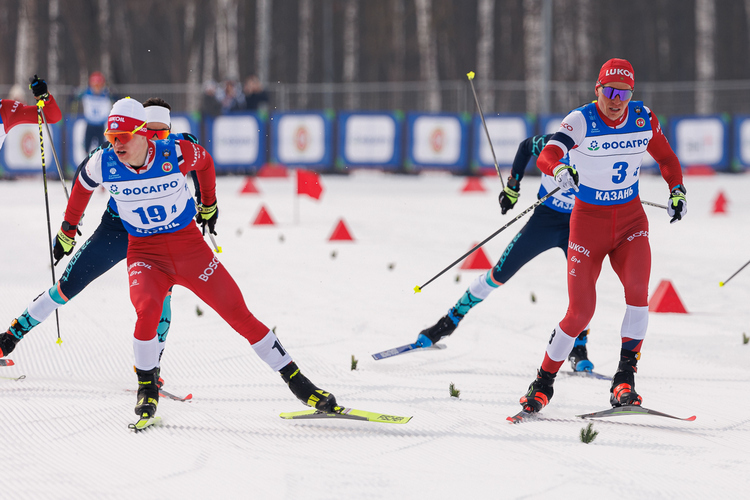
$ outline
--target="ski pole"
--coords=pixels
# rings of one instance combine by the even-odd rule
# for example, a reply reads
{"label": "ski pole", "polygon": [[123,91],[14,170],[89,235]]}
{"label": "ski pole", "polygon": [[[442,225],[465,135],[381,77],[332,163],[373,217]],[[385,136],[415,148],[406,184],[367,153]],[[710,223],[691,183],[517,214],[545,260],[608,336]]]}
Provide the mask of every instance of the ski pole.
{"label": "ski pole", "polygon": [[500,178],[502,186],[504,190],[505,188],[504,182],[500,173],[498,164],[488,129],[474,86],[473,81],[475,74],[472,70],[471,72],[467,73],[467,76],[471,85],[472,90],[480,117],[483,124],[486,135],[494,161],[494,165],[499,178]]}
{"label": "ski pole", "polygon": [[641,200],[642,205],[646,205],[655,207],[667,210],[667,206],[651,202],[647,201]]}
{"label": "ski pole", "polygon": [[[38,118],[39,134],[43,180],[47,222],[48,232],[49,252],[53,287],[56,282],[54,266],[54,262],[52,242],[52,237],[50,216],[49,203],[47,181],[42,124],[42,108],[44,105],[44,100],[39,100],[37,103]],[[61,344],[62,340],[60,334],[59,317],[58,310],[55,309],[58,339],[57,340],[57,344]]]}
{"label": "ski pole", "polygon": [[222,247],[218,246],[217,245],[213,235],[209,230],[209,236],[213,246],[216,253],[222,253]]}
{"label": "ski pole", "polygon": [[512,224],[519,220],[526,214],[541,204],[561,189],[557,187],[541,198],[540,198],[533,204],[503,226],[456,260],[421,286],[415,286],[414,290],[417,294],[425,287],[437,278],[453,267],[458,263],[478,249]]}
{"label": "ski pole", "polygon": [[[57,167],[58,174],[62,184],[65,194],[67,201],[69,198],[69,193],[67,187],[65,183],[65,179],[62,171],[62,167],[56,152],[54,145],[54,141],[51,141],[51,147],[52,151]],[[43,110],[44,105],[42,100],[39,100],[43,103],[40,105],[38,104],[39,109],[48,137],[52,138],[47,120],[45,114]]]}
{"label": "ski pole", "polygon": [[750,265],[750,261],[746,263],[739,269],[734,273],[727,279],[726,280],[719,283],[719,286],[722,287],[727,283],[735,276],[739,273],[746,267]]}

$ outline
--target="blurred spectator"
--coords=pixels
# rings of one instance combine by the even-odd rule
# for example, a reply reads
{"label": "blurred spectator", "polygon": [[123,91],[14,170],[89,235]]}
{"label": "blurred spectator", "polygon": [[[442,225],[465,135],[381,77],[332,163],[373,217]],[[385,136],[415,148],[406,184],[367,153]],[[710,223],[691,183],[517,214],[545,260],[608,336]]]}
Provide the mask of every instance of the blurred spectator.
{"label": "blurred spectator", "polygon": [[223,82],[222,86],[217,91],[217,99],[221,105],[221,109],[223,114],[239,111],[242,109],[241,97],[241,92],[239,92],[239,82],[229,81],[230,80]]}
{"label": "blurred spectator", "polygon": [[261,83],[259,78],[255,75],[251,75],[246,78],[243,88],[244,96],[244,109],[250,111],[257,111],[266,112],[268,105],[268,96]]}
{"label": "blurred spectator", "polygon": [[[100,71],[95,71],[90,74],[89,78],[88,87],[80,93],[78,95],[73,102],[73,113],[82,112],[87,125],[85,135],[84,146],[86,153],[95,149],[104,142],[103,136],[107,119],[113,103],[112,97],[109,90],[106,85],[106,81],[104,76]],[[82,110],[77,109],[79,104],[82,106]]]}
{"label": "blurred spectator", "polygon": [[218,99],[216,93],[216,83],[212,81],[204,83],[203,93],[200,110],[202,117],[211,116],[216,116],[220,115],[222,111],[221,104]]}

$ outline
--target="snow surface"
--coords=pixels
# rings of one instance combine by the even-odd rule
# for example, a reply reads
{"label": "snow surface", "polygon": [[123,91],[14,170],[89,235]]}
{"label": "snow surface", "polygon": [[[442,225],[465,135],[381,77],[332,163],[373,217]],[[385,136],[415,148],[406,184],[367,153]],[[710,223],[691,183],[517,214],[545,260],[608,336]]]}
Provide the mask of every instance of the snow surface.
{"label": "snow surface", "polygon": [[[295,223],[294,179],[255,179],[260,195],[239,194],[246,179],[226,176],[218,180],[220,257],[242,289],[251,310],[277,334],[308,377],[348,407],[414,417],[406,426],[341,420],[287,421],[278,413],[305,409],[248,344],[190,292],[176,287],[173,297],[173,321],[161,367],[168,391],[195,396],[192,402],[160,401],[163,425],[135,435],[126,425],[135,420],[132,336],[135,315],[130,303],[124,262],[98,280],[59,312],[63,345],[57,345],[54,317],[38,327],[11,354],[16,366],[0,368],[0,412],[4,458],[0,498],[26,499],[213,498],[610,498],[614,497],[667,498],[743,497],[749,482],[750,406],[747,395],[749,345],[743,345],[742,333],[750,333],[750,269],[722,288],[718,285],[747,261],[749,176],[687,177],[689,212],[686,220],[670,226],[665,211],[648,206],[653,254],[651,293],[662,279],[671,280],[691,314],[652,314],[636,381],[645,406],[684,417],[698,415],[694,423],[640,415],[594,422],[599,437],[587,446],[578,437],[586,423],[574,415],[608,408],[609,381],[559,376],[554,398],[542,414],[552,420],[510,425],[504,419],[520,410],[519,402],[542,359],[548,336],[567,308],[565,262],[561,251],[547,251],[468,314],[443,351],[422,351],[375,362],[370,354],[411,342],[453,305],[479,271],[452,269],[416,294],[412,291],[535,201],[537,179],[526,178],[517,210],[502,217],[497,203],[498,179],[485,178],[486,193],[461,193],[466,179],[438,173],[408,176],[358,171],[349,176],[325,176],[323,199],[299,198],[299,221]],[[0,320],[8,324],[51,282],[42,181],[36,178],[0,182],[5,211],[5,243],[0,249]],[[598,284],[599,300],[588,349],[597,371],[610,375],[616,370],[620,346],[619,328],[625,308],[622,287],[606,263]],[[644,176],[641,199],[666,204],[668,191],[661,177]],[[66,200],[57,180],[48,183],[54,233],[58,229]],[[91,201],[83,228],[85,238],[98,224],[107,196],[99,190]],[[495,262],[524,219],[485,245],[490,259]],[[355,242],[329,242],[328,237],[341,217],[354,235]],[[722,190],[730,201],[728,215],[712,215],[713,201]],[[262,203],[277,223],[273,226],[251,225]],[[451,382],[461,391],[459,400],[448,395]],[[352,354],[359,360],[357,371],[350,371]]]}

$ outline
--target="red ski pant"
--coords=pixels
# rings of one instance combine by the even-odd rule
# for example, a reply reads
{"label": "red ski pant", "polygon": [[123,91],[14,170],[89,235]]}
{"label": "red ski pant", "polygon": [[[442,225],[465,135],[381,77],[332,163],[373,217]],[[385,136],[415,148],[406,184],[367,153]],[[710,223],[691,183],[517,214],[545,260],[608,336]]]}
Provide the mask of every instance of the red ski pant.
{"label": "red ski pant", "polygon": [[214,310],[232,327],[252,344],[256,343],[268,333],[269,329],[252,315],[246,305],[239,287],[205,242],[197,226],[191,225],[174,233],[153,235],[145,237],[129,237],[127,258],[131,301],[136,310],[137,318],[134,336],[139,340],[152,340],[156,334],[162,310],[163,301],[171,285],[181,285],[189,289]]}
{"label": "red ski pant", "polygon": [[576,200],[571,218],[568,248],[568,283],[569,305],[566,315],[560,323],[561,329],[570,336],[577,336],[589,323],[596,308],[596,285],[604,257],[608,255],[613,269],[618,276],[624,288],[626,304],[633,306],[648,306],[648,288],[651,264],[651,255],[648,234],[648,221],[638,198],[625,204],[612,206],[596,206]]}

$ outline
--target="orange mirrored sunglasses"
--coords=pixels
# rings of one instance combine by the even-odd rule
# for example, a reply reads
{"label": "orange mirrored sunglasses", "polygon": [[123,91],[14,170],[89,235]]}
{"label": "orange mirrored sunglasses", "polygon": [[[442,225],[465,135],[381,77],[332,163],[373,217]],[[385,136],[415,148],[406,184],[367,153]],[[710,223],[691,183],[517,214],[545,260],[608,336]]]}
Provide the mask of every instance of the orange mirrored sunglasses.
{"label": "orange mirrored sunglasses", "polygon": [[141,124],[132,131],[106,130],[104,133],[105,138],[112,144],[114,144],[116,138],[123,144],[128,143],[134,136],[136,132],[143,128],[146,124],[146,121]]}
{"label": "orange mirrored sunglasses", "polygon": [[157,139],[161,140],[166,139],[168,138],[170,134],[170,130],[168,129],[156,130],[151,129],[147,129],[148,133],[147,136],[151,139]]}

